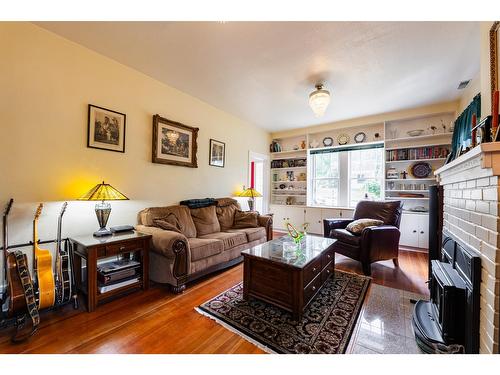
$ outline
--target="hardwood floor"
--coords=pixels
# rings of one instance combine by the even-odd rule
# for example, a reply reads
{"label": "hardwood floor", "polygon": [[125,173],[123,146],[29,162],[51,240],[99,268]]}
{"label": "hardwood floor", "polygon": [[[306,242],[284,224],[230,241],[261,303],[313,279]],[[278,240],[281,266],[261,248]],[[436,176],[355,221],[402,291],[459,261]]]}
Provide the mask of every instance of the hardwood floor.
{"label": "hardwood floor", "polygon": [[[94,313],[86,313],[83,302],[77,312],[69,305],[57,311],[42,312],[39,332],[28,341],[20,344],[13,344],[9,341],[13,331],[9,329],[0,331],[0,353],[263,353],[260,349],[211,320],[197,313],[193,308],[241,281],[243,269],[241,264],[230,269],[205,278],[188,286],[187,290],[181,295],[175,295],[162,285],[154,285],[147,291],[139,291],[98,307]],[[373,282],[385,286],[402,289],[418,293],[427,294],[427,288],[424,283],[427,278],[427,256],[423,253],[400,251],[400,268],[396,270],[391,262],[381,262],[374,265],[372,269]],[[342,256],[337,255],[336,260],[338,269],[361,274],[361,268],[358,263]]]}

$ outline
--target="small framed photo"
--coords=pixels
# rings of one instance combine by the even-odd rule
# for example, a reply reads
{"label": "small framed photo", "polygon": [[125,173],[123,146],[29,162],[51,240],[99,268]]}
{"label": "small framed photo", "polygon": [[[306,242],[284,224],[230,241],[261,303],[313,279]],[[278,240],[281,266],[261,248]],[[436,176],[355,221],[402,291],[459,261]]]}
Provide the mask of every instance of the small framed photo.
{"label": "small framed photo", "polygon": [[225,143],[223,142],[212,139],[210,139],[209,154],[209,165],[219,167],[224,167],[225,165]]}
{"label": "small framed photo", "polygon": [[198,167],[197,162],[197,136],[199,128],[192,127],[163,118],[157,114],[153,118],[152,163],[168,164],[196,168]]}
{"label": "small framed photo", "polygon": [[87,147],[125,153],[125,141],[126,115],[122,113],[89,104],[88,109],[88,128]]}

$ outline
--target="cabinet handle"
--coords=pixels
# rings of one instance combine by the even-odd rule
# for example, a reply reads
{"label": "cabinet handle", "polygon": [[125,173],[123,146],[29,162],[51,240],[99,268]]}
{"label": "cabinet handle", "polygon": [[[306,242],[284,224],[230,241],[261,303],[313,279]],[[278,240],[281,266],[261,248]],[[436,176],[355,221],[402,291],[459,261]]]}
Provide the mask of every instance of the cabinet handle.
{"label": "cabinet handle", "polygon": [[330,272],[329,268],[328,270],[327,268],[326,273],[329,274]]}
{"label": "cabinet handle", "polygon": [[330,259],[332,257],[328,254],[327,253],[327,258]]}
{"label": "cabinet handle", "polygon": [[126,249],[126,247],[125,246],[121,246],[119,250],[122,251]]}
{"label": "cabinet handle", "polygon": [[424,231],[420,231],[420,234],[424,234]]}
{"label": "cabinet handle", "polygon": [[316,287],[314,286],[312,286],[312,290],[315,291],[316,289]]}
{"label": "cabinet handle", "polygon": [[414,230],[413,229],[413,233],[416,233],[418,231]]}

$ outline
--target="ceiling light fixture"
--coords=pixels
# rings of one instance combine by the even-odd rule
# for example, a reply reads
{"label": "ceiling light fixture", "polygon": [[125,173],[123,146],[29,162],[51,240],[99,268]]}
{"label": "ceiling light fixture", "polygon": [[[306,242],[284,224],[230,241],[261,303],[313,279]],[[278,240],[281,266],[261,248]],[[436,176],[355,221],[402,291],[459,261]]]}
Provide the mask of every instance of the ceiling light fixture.
{"label": "ceiling light fixture", "polygon": [[330,100],[330,92],[324,89],[322,84],[316,84],[316,90],[309,94],[309,104],[316,117],[320,117],[323,116],[329,104]]}

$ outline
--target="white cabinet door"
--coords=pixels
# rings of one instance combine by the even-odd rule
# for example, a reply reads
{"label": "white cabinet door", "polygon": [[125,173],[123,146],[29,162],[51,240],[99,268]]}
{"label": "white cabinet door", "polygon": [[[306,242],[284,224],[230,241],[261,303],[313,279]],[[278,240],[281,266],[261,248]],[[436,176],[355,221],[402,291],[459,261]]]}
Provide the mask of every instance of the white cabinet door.
{"label": "white cabinet door", "polygon": [[275,205],[271,205],[270,210],[271,213],[273,213],[273,228],[276,229],[281,230],[285,230],[284,222],[286,221],[286,217],[285,206]]}
{"label": "white cabinet door", "polygon": [[297,230],[302,231],[302,226],[305,222],[305,208],[297,207],[289,207],[285,206],[285,212],[286,220],[292,224]]}
{"label": "white cabinet door", "polygon": [[418,247],[428,249],[429,229],[429,219],[428,215],[414,215],[419,217],[418,238]]}
{"label": "white cabinet door", "polygon": [[322,213],[320,208],[310,208],[310,207],[305,209],[305,222],[309,223],[308,229],[308,233],[317,234],[323,235]]}
{"label": "white cabinet door", "polygon": [[322,219],[337,219],[342,218],[341,214],[342,216],[341,210],[337,209],[329,208],[322,208],[321,211]]}
{"label": "white cabinet door", "polygon": [[304,222],[304,208],[298,207],[292,207],[284,205],[271,205],[270,210],[274,215],[273,218],[273,228],[280,230],[287,230],[286,226],[286,222],[289,222],[296,227],[297,230],[301,229]]}
{"label": "white cabinet door", "polygon": [[419,235],[418,231],[419,227],[419,222],[418,215],[410,214],[405,214],[403,213],[400,225],[400,230],[401,234],[400,239],[400,245],[414,247],[418,247],[418,241]]}
{"label": "white cabinet door", "polygon": [[342,218],[345,219],[352,219],[354,215],[354,210],[355,209],[351,210],[342,209],[340,213]]}

